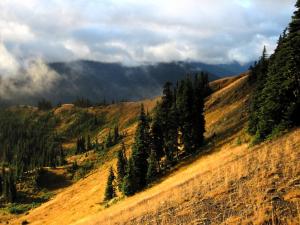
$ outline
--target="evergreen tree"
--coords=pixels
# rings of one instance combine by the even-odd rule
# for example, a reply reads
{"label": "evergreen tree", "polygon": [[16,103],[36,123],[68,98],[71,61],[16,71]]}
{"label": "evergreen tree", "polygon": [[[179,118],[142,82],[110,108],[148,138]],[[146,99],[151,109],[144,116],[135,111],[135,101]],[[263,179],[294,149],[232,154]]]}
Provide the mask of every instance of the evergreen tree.
{"label": "evergreen tree", "polygon": [[[176,93],[172,89],[172,85],[169,81],[164,85],[163,92],[162,100],[157,107],[156,116],[153,118],[159,122],[162,129],[163,145],[163,149],[165,153],[166,157],[168,163],[172,163],[174,158],[174,153],[177,149],[178,129],[178,113],[176,105]],[[157,157],[160,157],[160,154],[157,154]]]}
{"label": "evergreen tree", "polygon": [[196,76],[194,82],[194,96],[193,123],[192,121],[193,129],[192,131],[193,135],[193,141],[194,143],[196,148],[200,147],[203,143],[204,139],[205,126],[204,109],[204,99],[208,94],[209,96],[210,90],[207,75],[201,72],[200,76]]}
{"label": "evergreen tree", "polygon": [[3,193],[3,173],[0,177],[0,197]]}
{"label": "evergreen tree", "polygon": [[297,9],[294,13],[294,17],[293,15],[292,20],[290,24],[289,25],[289,30],[291,34],[295,34],[295,33],[299,32],[300,28],[300,0],[297,0],[296,5],[295,5]]}
{"label": "evergreen tree", "polygon": [[85,152],[86,150],[86,142],[84,137],[82,136],[78,138],[77,137],[76,148],[76,154],[80,154]]}
{"label": "evergreen tree", "polygon": [[119,126],[118,125],[114,127],[114,133],[113,138],[114,140],[113,141],[115,144],[119,141],[120,137],[119,130]]}
{"label": "evergreen tree", "polygon": [[53,109],[52,108],[52,104],[51,102],[44,99],[43,99],[39,101],[38,104],[38,109],[41,110],[45,111]]}
{"label": "evergreen tree", "polygon": [[157,109],[158,111],[158,106],[156,109],[155,115],[154,115],[151,127],[151,145],[150,148],[152,149],[150,150],[155,152],[157,162],[158,166],[158,169],[160,169],[160,159],[164,156],[164,152],[163,148],[164,144],[163,137],[163,129],[161,125],[160,117],[156,114],[158,114]]}
{"label": "evergreen tree", "polygon": [[113,170],[113,169],[111,166],[109,173],[109,175],[107,181],[107,185],[105,190],[105,194],[104,201],[108,201],[112,199],[117,196],[116,195],[114,186],[113,182],[114,183],[115,176]]}
{"label": "evergreen tree", "polygon": [[132,158],[129,158],[127,165],[126,172],[126,174],[123,180],[123,183],[122,188],[123,192],[126,196],[130,196],[136,193],[137,189],[137,185],[136,181],[134,164]]}
{"label": "evergreen tree", "polygon": [[147,183],[149,184],[154,181],[157,177],[158,172],[157,168],[158,170],[157,161],[157,157],[155,151],[151,151],[150,158],[149,156],[148,162],[148,166],[147,175],[146,180],[147,178]]}
{"label": "evergreen tree", "polygon": [[173,102],[172,106],[171,106],[168,118],[167,125],[168,123],[167,130],[165,133],[165,140],[164,138],[165,144],[165,149],[167,161],[167,163],[172,163],[174,160],[174,155],[176,152],[177,159],[178,161],[178,121],[179,117],[177,107],[175,102]]}
{"label": "evergreen tree", "polygon": [[149,154],[150,146],[150,137],[148,119],[145,113],[144,107],[142,104],[141,108],[141,112],[140,113],[138,126],[136,131],[135,136],[132,153],[132,158],[134,167],[134,171],[136,179],[137,189],[139,190],[143,188],[146,184],[146,176],[148,164],[147,159]]}
{"label": "evergreen tree", "polygon": [[6,171],[5,173],[5,169],[2,169],[3,175],[3,193],[4,199],[8,202],[15,202],[16,200],[17,194],[15,180],[13,174],[11,170],[7,173]]}
{"label": "evergreen tree", "polygon": [[292,87],[291,87],[294,93],[291,104],[288,106],[288,110],[285,116],[290,120],[293,125],[300,125],[300,69],[300,1],[298,0],[297,0],[296,5],[295,5],[297,9],[294,13],[294,15],[290,24],[289,25],[289,36],[290,42],[289,40],[290,50],[290,58],[291,62],[290,63],[290,67],[292,71],[291,84]]}
{"label": "evergreen tree", "polygon": [[192,129],[193,131],[193,122],[194,114],[193,116],[194,110],[194,97],[193,86],[190,79],[188,78],[185,80],[181,81],[178,92],[177,97],[177,106],[179,110],[180,119],[180,130],[182,134],[182,139],[184,147],[184,150],[188,153],[192,153],[194,149],[194,143]]}
{"label": "evergreen tree", "polygon": [[299,0],[296,5],[297,9],[289,26],[289,34],[284,33],[279,39],[277,48],[269,60],[266,79],[262,83],[258,83],[256,88],[252,105],[250,109],[249,128],[250,134],[255,134],[256,140],[260,141],[281,131],[292,126],[299,125],[300,89],[300,77],[299,73],[300,69],[300,36],[299,23],[300,17]]}
{"label": "evergreen tree", "polygon": [[253,135],[256,134],[259,117],[259,113],[258,110],[257,110],[263,99],[262,98],[261,93],[264,87],[267,80],[268,65],[269,63],[267,58],[267,54],[266,47],[264,47],[261,58],[260,59],[258,63],[256,63],[250,72],[250,78],[249,78],[251,83],[255,83],[255,91],[254,91],[252,96],[251,97],[251,101],[250,105],[249,112],[248,132]]}
{"label": "evergreen tree", "polygon": [[117,171],[118,187],[121,192],[122,190],[122,186],[124,178],[126,174],[127,159],[126,158],[126,151],[124,142],[122,142],[122,146],[121,148],[118,152],[117,159],[118,159],[117,164]]}
{"label": "evergreen tree", "polygon": [[113,140],[111,133],[111,131],[109,131],[108,135],[105,142],[105,147],[108,148],[112,147],[114,145]]}
{"label": "evergreen tree", "polygon": [[92,144],[90,135],[87,136],[86,146],[86,150],[88,150],[88,151],[92,149],[93,149],[93,144]]}

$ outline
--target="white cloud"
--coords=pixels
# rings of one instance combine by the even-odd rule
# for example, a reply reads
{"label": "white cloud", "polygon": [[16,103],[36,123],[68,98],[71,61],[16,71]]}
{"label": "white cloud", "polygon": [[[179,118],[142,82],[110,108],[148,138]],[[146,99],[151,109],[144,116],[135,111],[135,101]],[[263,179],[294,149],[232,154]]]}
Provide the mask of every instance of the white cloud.
{"label": "white cloud", "polygon": [[0,35],[1,39],[7,41],[12,42],[16,42],[20,43],[33,40],[34,39],[34,35],[30,30],[30,29],[27,25],[18,23],[11,21],[0,21]]}
{"label": "white cloud", "polygon": [[16,74],[19,69],[19,65],[17,61],[13,55],[9,53],[3,43],[0,42],[0,75],[4,76]]}
{"label": "white cloud", "polygon": [[77,41],[72,40],[68,40],[64,42],[64,47],[78,57],[83,58],[85,58],[89,56],[91,52],[88,46],[84,44]]}
{"label": "white cloud", "polygon": [[31,57],[36,55],[52,61],[63,60],[71,60],[80,58],[93,59],[103,61],[116,61],[133,64],[149,61],[164,61],[189,59],[213,63],[224,63],[234,60],[243,62],[257,58],[261,52],[256,49],[262,49],[262,44],[268,45],[272,51],[276,43],[276,38],[288,24],[293,10],[294,0],[236,0],[232,1],[216,0],[143,0],[111,0],[95,1],[73,0],[28,0],[24,1],[14,0],[0,0],[0,40],[8,44],[8,49],[22,58]]}
{"label": "white cloud", "polygon": [[3,43],[0,43],[0,97],[7,100],[16,98],[44,93],[50,90],[54,86],[55,82],[60,79],[59,75],[54,71],[49,68],[41,59],[37,58],[33,60],[29,60],[21,61],[17,60],[7,49]]}

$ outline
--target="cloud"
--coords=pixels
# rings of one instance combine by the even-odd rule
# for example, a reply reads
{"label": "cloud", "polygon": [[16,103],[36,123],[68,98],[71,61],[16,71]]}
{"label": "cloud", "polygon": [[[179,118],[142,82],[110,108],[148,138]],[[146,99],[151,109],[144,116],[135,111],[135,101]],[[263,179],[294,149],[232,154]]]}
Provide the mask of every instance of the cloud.
{"label": "cloud", "polygon": [[0,43],[0,98],[6,100],[14,100],[20,98],[31,96],[37,96],[46,93],[51,90],[51,89],[60,78],[60,76],[54,71],[49,68],[42,60],[37,58],[35,59],[22,61],[18,60],[6,49],[5,45]]}
{"label": "cloud", "polygon": [[3,43],[0,43],[0,75],[14,75],[19,70],[19,66],[17,61],[14,57],[14,56],[9,53]]}
{"label": "cloud", "polygon": [[17,58],[40,57],[48,61],[56,61],[82,59],[119,62],[127,64],[140,64],[146,62],[152,62],[190,59],[210,63],[225,63],[236,60],[242,63],[256,59],[261,52],[263,45],[267,45],[270,52],[274,49],[278,36],[288,24],[293,10],[294,0],[235,0],[231,1],[217,0],[163,0],[121,0],[86,1],[82,0],[50,0],[46,1],[36,0],[21,1],[17,0],[0,0],[0,41],[6,44],[8,50]]}

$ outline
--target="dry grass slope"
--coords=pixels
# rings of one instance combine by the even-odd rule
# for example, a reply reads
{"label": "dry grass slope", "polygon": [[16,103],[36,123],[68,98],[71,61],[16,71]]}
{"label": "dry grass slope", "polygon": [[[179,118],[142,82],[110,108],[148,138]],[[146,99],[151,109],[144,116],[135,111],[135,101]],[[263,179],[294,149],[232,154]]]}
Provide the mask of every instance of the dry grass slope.
{"label": "dry grass slope", "polygon": [[[208,143],[203,154],[193,159],[189,159],[183,163],[165,178],[154,186],[146,190],[105,209],[100,204],[103,195],[108,167],[113,161],[107,163],[97,170],[75,184],[63,190],[52,200],[15,221],[11,224],[20,224],[24,219],[33,224],[130,224],[259,224],[263,225],[280,224],[300,224],[300,129],[295,129],[276,140],[249,148],[249,138],[245,133],[244,129],[247,118],[246,110],[251,89],[247,84],[247,75],[243,75],[237,78],[213,83],[218,90],[206,100],[207,137]],[[133,134],[134,124],[129,129]],[[127,144],[131,142],[128,136]]]}

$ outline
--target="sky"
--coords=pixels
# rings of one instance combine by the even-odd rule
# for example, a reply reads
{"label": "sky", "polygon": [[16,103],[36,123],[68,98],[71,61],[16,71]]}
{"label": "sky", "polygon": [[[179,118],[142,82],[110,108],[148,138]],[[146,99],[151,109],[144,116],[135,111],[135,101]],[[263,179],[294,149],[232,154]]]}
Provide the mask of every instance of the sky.
{"label": "sky", "polygon": [[153,0],[35,0],[0,0],[0,70],[3,74],[16,73],[20,66],[20,61],[25,62],[29,59],[41,59],[47,62],[86,59],[107,62],[120,62],[127,65],[137,65],[145,63],[167,62],[181,60],[199,61],[212,64],[234,62],[245,63],[257,59],[265,45],[270,53],[274,50],[279,35],[288,24],[294,10],[295,0]]}

